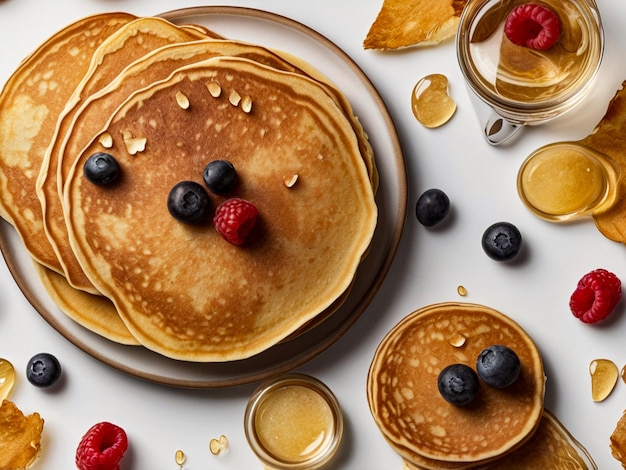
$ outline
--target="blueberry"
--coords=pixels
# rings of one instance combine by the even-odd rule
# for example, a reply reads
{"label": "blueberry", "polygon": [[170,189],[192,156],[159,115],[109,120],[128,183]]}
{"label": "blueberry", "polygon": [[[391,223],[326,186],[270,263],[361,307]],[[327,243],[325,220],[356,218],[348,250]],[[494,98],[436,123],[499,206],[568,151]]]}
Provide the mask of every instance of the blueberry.
{"label": "blueberry", "polygon": [[522,237],[520,231],[513,224],[506,222],[499,222],[492,225],[486,229],[482,237],[482,247],[486,254],[491,258],[498,261],[504,261],[512,259],[517,256],[520,251],[522,244]]}
{"label": "blueberry", "polygon": [[418,199],[416,206],[416,217],[421,224],[427,227],[431,227],[437,225],[445,219],[449,213],[450,209],[450,202],[448,197],[441,189],[428,189]]}
{"label": "blueberry", "polygon": [[182,222],[192,224],[199,223],[206,219],[210,210],[210,199],[205,189],[198,183],[191,181],[183,181],[176,184],[170,191],[167,201],[167,206],[170,213],[174,218]]}
{"label": "blueberry", "polygon": [[119,177],[120,169],[118,162],[112,155],[102,152],[98,152],[91,155],[85,162],[83,169],[85,177],[92,183],[100,185],[108,185],[115,181]]}
{"label": "blueberry", "polygon": [[509,386],[515,382],[519,375],[521,367],[519,358],[513,350],[505,346],[499,345],[493,345],[483,350],[479,355],[477,359],[476,368],[479,376],[482,381],[491,386],[497,388],[504,388]]}
{"label": "blueberry", "polygon": [[26,374],[29,382],[38,387],[47,387],[51,386],[57,382],[61,375],[61,366],[56,357],[48,353],[39,353],[34,356],[28,361]]}
{"label": "blueberry", "polygon": [[463,364],[452,364],[443,369],[438,376],[438,389],[443,398],[450,403],[461,406],[466,405],[473,401],[477,394],[479,385],[478,377],[475,371],[468,366]]}
{"label": "blueberry", "polygon": [[231,191],[234,187],[237,181],[237,173],[233,164],[225,160],[214,160],[206,165],[203,174],[204,181],[209,190],[217,194],[225,194]]}

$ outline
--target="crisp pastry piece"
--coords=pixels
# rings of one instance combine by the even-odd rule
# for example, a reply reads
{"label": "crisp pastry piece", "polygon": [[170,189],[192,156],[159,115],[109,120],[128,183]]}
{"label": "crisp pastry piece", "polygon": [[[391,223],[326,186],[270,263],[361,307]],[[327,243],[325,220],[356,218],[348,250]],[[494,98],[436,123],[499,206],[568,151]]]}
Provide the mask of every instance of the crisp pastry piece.
{"label": "crisp pastry piece", "polygon": [[43,213],[43,228],[60,261],[64,274],[71,286],[94,294],[98,293],[80,267],[69,244],[63,211],[58,196],[57,172],[58,164],[58,148],[62,136],[71,131],[72,118],[83,101],[106,86],[126,67],[134,61],[156,49],[166,45],[205,38],[204,34],[196,29],[178,27],[162,19],[156,18],[137,18],[123,26],[104,40],[90,58],[89,67],[69,98],[63,110],[58,114],[56,127],[44,154],[36,184],[36,189],[41,205],[40,209]]}
{"label": "crisp pastry piece", "polygon": [[[334,304],[352,284],[357,269],[370,244],[378,217],[372,184],[351,122],[321,84],[301,74],[282,72],[246,59],[218,57],[183,67],[166,79],[134,94],[115,113],[102,131],[113,138],[110,147],[103,149],[98,134],[83,151],[65,181],[64,201],[70,241],[81,265],[99,291],[112,300],[125,324],[142,345],[171,358],[196,361],[223,361],[247,358],[281,341]],[[208,221],[200,226],[184,225],[169,214],[166,203],[169,190],[183,179],[202,183],[202,171],[209,161],[219,158],[229,160],[237,168],[240,184],[231,195],[252,201],[261,214],[252,239],[242,248],[224,241]],[[122,179],[109,188],[87,182],[81,173],[84,162],[93,152],[104,150],[114,155],[122,167]],[[131,155],[127,146],[132,139],[145,139],[145,149]],[[298,174],[294,187],[285,186],[284,176]],[[182,108],[175,96],[185,96],[190,104]],[[224,198],[211,195],[214,207]]]}
{"label": "crisp pastry piece", "polygon": [[453,36],[456,32],[460,17],[467,0],[384,0],[382,7],[366,36],[362,46],[366,49],[395,49],[414,45],[421,46],[435,45]]}
{"label": "crisp pastry piece", "polygon": [[[504,314],[482,305],[462,303],[442,303],[425,307],[405,317],[389,332],[379,345],[370,367],[367,383],[367,398],[374,420],[393,449],[411,464],[427,469],[462,469],[487,463],[524,444],[537,430],[543,413],[545,378],[541,356],[535,344],[520,326]],[[438,391],[437,380],[440,371],[449,364],[462,363],[475,369],[476,358],[482,350],[494,344],[505,345],[514,350],[521,361],[521,371],[517,380],[504,390],[490,387],[481,382],[477,396],[470,405],[458,406],[448,403]]]}
{"label": "crisp pastry piece", "polygon": [[93,52],[110,35],[137,17],[126,13],[106,13],[85,18],[70,25],[52,36],[25,59],[5,84],[0,95],[0,216],[12,224],[22,239],[27,250],[38,262],[58,272],[64,272],[56,254],[43,229],[43,217],[40,203],[36,193],[36,183],[46,150],[55,131],[57,119],[78,84],[88,70]]}
{"label": "crisp pastry piece", "polygon": [[615,204],[605,211],[601,213],[593,215],[597,228],[608,238],[617,242],[626,243],[626,81],[610,102],[607,111],[592,133],[580,141],[580,143],[608,156],[614,161],[621,170],[617,182],[617,188],[618,194]]}
{"label": "crisp pastry piece", "polygon": [[626,468],[626,410],[619,419],[613,432],[610,437],[610,446],[613,457],[621,463],[623,468]]}
{"label": "crisp pastry piece", "polygon": [[24,470],[30,467],[38,455],[41,449],[41,437],[44,425],[44,421],[37,412],[27,416],[20,411],[14,403],[8,400],[3,400],[0,409],[0,469],[15,470]]}

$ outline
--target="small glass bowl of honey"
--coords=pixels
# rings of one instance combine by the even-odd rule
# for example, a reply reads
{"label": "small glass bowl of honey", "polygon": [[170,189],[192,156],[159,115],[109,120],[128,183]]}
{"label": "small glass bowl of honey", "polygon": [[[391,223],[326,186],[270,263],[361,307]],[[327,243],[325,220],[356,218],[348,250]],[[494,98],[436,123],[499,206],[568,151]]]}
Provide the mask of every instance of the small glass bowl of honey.
{"label": "small glass bowl of honey", "polygon": [[303,374],[286,374],[262,384],[250,398],[245,412],[244,429],[250,447],[266,468],[274,470],[319,469],[323,467],[329,462],[339,449],[343,433],[343,417],[338,401],[330,389],[317,379]]}
{"label": "small glass bowl of honey", "polygon": [[523,203],[538,217],[551,222],[564,222],[600,213],[610,208],[616,202],[618,190],[619,167],[610,157],[578,142],[558,142],[541,147],[532,153],[522,164],[518,174],[517,183],[518,193]]}

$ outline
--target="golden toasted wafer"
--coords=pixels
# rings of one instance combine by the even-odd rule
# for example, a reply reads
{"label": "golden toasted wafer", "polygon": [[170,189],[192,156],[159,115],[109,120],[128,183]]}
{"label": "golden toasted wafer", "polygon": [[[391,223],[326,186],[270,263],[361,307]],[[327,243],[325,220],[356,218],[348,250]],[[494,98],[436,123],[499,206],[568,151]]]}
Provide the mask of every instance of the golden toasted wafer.
{"label": "golden toasted wafer", "polygon": [[626,410],[618,421],[614,430],[610,438],[610,446],[613,457],[621,463],[623,468],[626,468]]}
{"label": "golden toasted wafer", "polygon": [[370,29],[363,43],[364,49],[393,49],[416,45],[424,46],[433,45],[453,36],[456,31],[461,13],[468,0],[384,0],[382,7]]}
{"label": "golden toasted wafer", "polygon": [[10,401],[4,400],[0,408],[0,469],[22,470],[27,469],[30,465],[37,457],[41,448],[41,435],[43,430],[44,420],[36,413],[26,416]]}
{"label": "golden toasted wafer", "polygon": [[626,85],[625,81],[609,104],[607,111],[592,133],[579,142],[612,158],[617,164],[621,171],[618,181],[618,194],[616,203],[608,210],[599,214],[594,214],[595,223],[598,229],[608,238],[626,244]]}

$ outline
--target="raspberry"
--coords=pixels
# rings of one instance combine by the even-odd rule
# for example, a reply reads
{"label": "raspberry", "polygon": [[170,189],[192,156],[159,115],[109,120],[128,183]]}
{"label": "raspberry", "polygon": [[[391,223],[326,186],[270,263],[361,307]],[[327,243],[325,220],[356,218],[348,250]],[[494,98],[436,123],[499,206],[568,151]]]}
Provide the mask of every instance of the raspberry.
{"label": "raspberry", "polygon": [[213,221],[215,227],[225,240],[236,245],[242,245],[255,224],[258,216],[258,210],[251,202],[238,198],[230,198],[220,204],[216,209]]}
{"label": "raspberry", "polygon": [[607,317],[614,309],[621,297],[621,281],[616,275],[604,269],[597,269],[588,273],[580,279],[576,289],[571,296],[569,305],[571,310],[575,317],[586,323],[595,323]]}
{"label": "raspberry", "polygon": [[82,438],[76,452],[75,462],[79,470],[119,470],[119,465],[122,458],[127,449],[128,445],[127,435],[121,427],[108,422],[100,422],[91,427]]}
{"label": "raspberry", "polygon": [[541,5],[529,3],[515,7],[509,14],[505,22],[504,31],[507,38],[514,44],[527,47],[538,50],[546,50],[553,46],[559,38],[561,30],[561,23],[557,14],[549,8]]}

